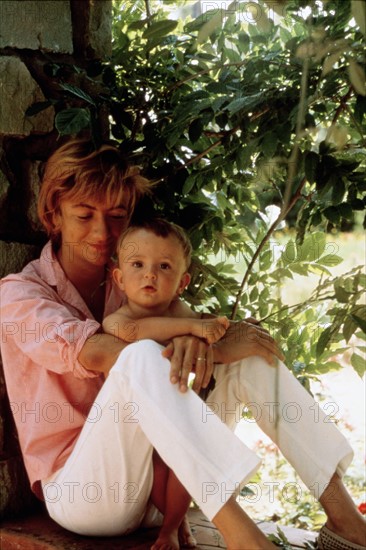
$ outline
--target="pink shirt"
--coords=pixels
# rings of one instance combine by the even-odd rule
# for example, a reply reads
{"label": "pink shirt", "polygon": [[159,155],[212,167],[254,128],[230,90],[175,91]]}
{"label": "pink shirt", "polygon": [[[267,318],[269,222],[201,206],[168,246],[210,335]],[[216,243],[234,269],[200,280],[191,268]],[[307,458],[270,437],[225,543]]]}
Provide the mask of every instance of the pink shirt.
{"label": "pink shirt", "polygon": [[[1,350],[8,394],[18,433],[25,464],[33,490],[42,497],[38,481],[46,478],[63,465],[71,452],[90,409],[103,383],[103,375],[86,369],[78,362],[78,356],[87,338],[99,331],[100,326],[73,285],[67,278],[56,257],[49,241],[44,248],[40,258],[28,264],[21,273],[9,275],[0,281],[1,327]],[[105,316],[111,313],[122,304],[123,295],[110,278],[106,282]]]}

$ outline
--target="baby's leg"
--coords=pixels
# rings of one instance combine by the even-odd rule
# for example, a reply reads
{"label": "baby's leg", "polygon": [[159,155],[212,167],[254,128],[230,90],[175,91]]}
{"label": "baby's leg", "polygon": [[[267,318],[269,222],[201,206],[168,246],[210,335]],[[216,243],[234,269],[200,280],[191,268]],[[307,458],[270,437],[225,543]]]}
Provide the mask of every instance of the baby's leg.
{"label": "baby's leg", "polygon": [[190,548],[196,547],[196,542],[192,534],[186,514],[191,498],[174,474],[162,460],[155,450],[153,455],[154,475],[154,481],[151,495],[151,499],[154,504],[164,515],[163,523],[157,540],[150,550],[179,550],[180,546]]}
{"label": "baby's leg", "polygon": [[153,455],[153,484],[150,496],[151,501],[162,514],[165,515],[166,500],[167,484],[168,486],[169,469],[167,465],[163,461],[154,448]]}

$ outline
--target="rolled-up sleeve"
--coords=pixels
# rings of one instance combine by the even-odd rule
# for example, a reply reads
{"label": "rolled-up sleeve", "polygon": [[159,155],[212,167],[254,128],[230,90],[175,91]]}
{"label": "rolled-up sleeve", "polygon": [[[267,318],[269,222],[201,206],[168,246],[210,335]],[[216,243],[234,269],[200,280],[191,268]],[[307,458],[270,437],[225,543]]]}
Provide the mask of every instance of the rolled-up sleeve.
{"label": "rolled-up sleeve", "polygon": [[88,378],[98,376],[101,374],[84,368],[77,359],[87,339],[94,335],[97,339],[101,326],[95,319],[87,318],[75,308],[62,303],[56,291],[51,288],[31,280],[19,280],[9,277],[0,283],[1,325],[1,347],[15,354],[21,352],[24,359],[28,358],[32,363],[59,374],[66,373],[72,373],[77,378]]}

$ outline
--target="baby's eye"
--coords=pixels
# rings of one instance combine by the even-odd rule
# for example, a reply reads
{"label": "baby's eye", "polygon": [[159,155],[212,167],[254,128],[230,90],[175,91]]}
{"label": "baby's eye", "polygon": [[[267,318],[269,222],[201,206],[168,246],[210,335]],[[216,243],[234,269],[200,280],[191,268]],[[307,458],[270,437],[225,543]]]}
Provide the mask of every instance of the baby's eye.
{"label": "baby's eye", "polygon": [[166,270],[170,269],[171,265],[170,267],[170,264],[166,263],[162,263],[161,262],[160,267],[162,270]]}
{"label": "baby's eye", "polygon": [[142,262],[138,261],[134,261],[133,263],[132,261],[132,266],[136,268],[141,268],[142,266]]}

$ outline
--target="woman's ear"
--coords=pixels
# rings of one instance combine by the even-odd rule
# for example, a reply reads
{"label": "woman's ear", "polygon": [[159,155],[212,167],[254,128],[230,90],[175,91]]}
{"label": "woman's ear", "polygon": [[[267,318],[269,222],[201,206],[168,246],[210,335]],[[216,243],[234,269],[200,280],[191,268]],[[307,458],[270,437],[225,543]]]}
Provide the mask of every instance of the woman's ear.
{"label": "woman's ear", "polygon": [[115,268],[112,273],[112,275],[113,279],[118,286],[121,290],[124,290],[124,286],[123,281],[122,272],[119,268]]}
{"label": "woman's ear", "polygon": [[61,213],[59,209],[58,209],[51,213],[50,220],[53,227],[52,232],[53,235],[57,235],[61,232],[62,222],[62,217]]}
{"label": "woman's ear", "polygon": [[182,294],[185,288],[188,286],[191,279],[191,277],[189,273],[187,272],[185,273],[184,273],[181,279],[177,292],[178,295]]}

